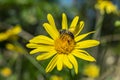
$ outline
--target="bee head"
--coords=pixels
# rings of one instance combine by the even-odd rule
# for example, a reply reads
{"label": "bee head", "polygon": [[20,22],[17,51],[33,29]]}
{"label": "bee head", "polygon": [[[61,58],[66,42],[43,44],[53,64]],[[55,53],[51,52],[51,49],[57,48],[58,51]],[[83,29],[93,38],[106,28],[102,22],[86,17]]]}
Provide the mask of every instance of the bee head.
{"label": "bee head", "polygon": [[64,30],[61,30],[59,31],[61,35],[67,34],[68,35],[73,39],[74,39],[74,37],[73,33],[72,33],[68,30],[62,29]]}

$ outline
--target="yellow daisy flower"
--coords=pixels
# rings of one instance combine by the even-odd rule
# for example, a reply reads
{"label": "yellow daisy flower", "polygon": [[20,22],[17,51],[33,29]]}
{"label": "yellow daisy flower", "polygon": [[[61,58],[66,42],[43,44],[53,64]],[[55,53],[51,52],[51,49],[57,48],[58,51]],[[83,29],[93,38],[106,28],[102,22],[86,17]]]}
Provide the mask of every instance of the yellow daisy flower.
{"label": "yellow daisy flower", "polygon": [[111,1],[107,0],[98,0],[97,4],[95,6],[96,9],[100,10],[100,13],[103,14],[106,12],[108,14],[113,13],[118,14],[118,10],[117,6],[112,3]]}
{"label": "yellow daisy flower", "polygon": [[6,67],[5,67],[1,69],[0,72],[2,76],[7,77],[11,75],[12,74],[12,70],[10,68]]}
{"label": "yellow daisy flower", "polygon": [[20,53],[24,53],[25,52],[23,48],[22,50],[22,46],[21,48],[20,46],[9,43],[8,42],[5,46],[7,47],[5,48],[11,51],[19,52]]}
{"label": "yellow daisy flower", "polygon": [[87,77],[96,78],[98,77],[100,73],[100,69],[97,65],[93,64],[88,64],[90,65],[86,65],[83,71],[83,74],[89,76]]}
{"label": "yellow daisy flower", "polygon": [[52,75],[49,80],[62,80],[64,79],[60,76],[54,75]]}
{"label": "yellow daisy flower", "polygon": [[77,25],[79,18],[77,15],[74,19],[73,19],[71,24],[69,28],[68,29],[67,18],[64,12],[62,15],[62,28],[59,32],[57,29],[53,18],[51,14],[49,14],[47,15],[48,23],[44,23],[43,25],[45,29],[48,33],[51,36],[49,37],[42,35],[37,36],[30,40],[28,44],[27,45],[28,48],[33,48],[35,49],[31,51],[30,54],[34,54],[38,52],[40,52],[42,53],[35,58],[38,60],[42,60],[49,59],[47,58],[53,57],[46,68],[46,72],[50,72],[51,71],[57,66],[57,70],[61,71],[64,66],[69,67],[67,68],[72,69],[74,67],[76,75],[78,72],[78,64],[75,57],[76,57],[89,61],[95,61],[95,60],[89,53],[84,50],[83,49],[91,47],[96,46],[99,44],[99,41],[95,40],[88,40],[80,41],[87,36],[95,31],[87,33],[86,34],[78,35],[82,30],[84,26],[84,22],[82,21],[80,21],[78,25]]}
{"label": "yellow daisy flower", "polygon": [[10,38],[13,38],[17,35],[22,31],[21,27],[19,25],[15,25],[17,26],[11,28],[4,32],[1,32],[0,35],[0,42],[4,41]]}

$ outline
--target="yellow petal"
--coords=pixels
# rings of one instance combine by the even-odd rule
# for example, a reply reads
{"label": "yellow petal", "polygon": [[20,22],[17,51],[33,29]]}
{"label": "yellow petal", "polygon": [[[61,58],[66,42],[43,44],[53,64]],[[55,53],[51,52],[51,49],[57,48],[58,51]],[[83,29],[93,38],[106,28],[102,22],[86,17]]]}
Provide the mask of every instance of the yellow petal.
{"label": "yellow petal", "polygon": [[77,42],[81,40],[87,36],[93,33],[95,33],[95,31],[91,31],[93,32],[89,32],[76,37],[75,38],[75,42]]}
{"label": "yellow petal", "polygon": [[77,43],[75,48],[86,48],[93,47],[99,45],[100,42],[96,40],[84,40],[86,41],[81,41]]}
{"label": "yellow petal", "polygon": [[52,59],[47,66],[45,71],[48,72],[52,71],[55,67],[57,63],[57,61],[58,55],[55,55]]}
{"label": "yellow petal", "polygon": [[84,21],[80,21],[79,26],[78,25],[73,33],[76,37],[82,30],[84,26]]}
{"label": "yellow petal", "polygon": [[48,14],[47,17],[48,20],[50,25],[53,27],[56,32],[58,32],[58,31],[56,27],[54,19],[52,15],[50,14]]}
{"label": "yellow petal", "polygon": [[74,50],[72,53],[73,55],[81,59],[89,61],[96,61],[94,57],[93,57],[85,51],[83,50]]}
{"label": "yellow petal", "polygon": [[55,30],[50,24],[46,23],[43,24],[43,25],[45,29],[54,40],[57,38],[58,38],[59,34],[59,33],[56,28]]}
{"label": "yellow petal", "polygon": [[76,75],[78,72],[78,64],[75,58],[72,54],[69,54],[68,57],[71,63],[73,64],[75,71]]}
{"label": "yellow petal", "polygon": [[53,45],[54,43],[54,41],[50,38],[46,36],[42,35],[40,35],[35,37],[28,42],[33,43],[46,44]]}
{"label": "yellow petal", "polygon": [[15,27],[10,30],[12,34],[19,34],[22,30],[20,25],[16,25]]}
{"label": "yellow petal", "polygon": [[78,22],[79,18],[77,15],[73,20],[70,26],[70,29],[69,29],[72,33],[74,31]]}
{"label": "yellow petal", "polygon": [[51,52],[41,54],[36,57],[37,60],[44,60],[49,58],[56,54],[56,51],[54,49],[53,51],[49,51]]}
{"label": "yellow petal", "polygon": [[68,68],[72,69],[73,67],[69,60],[67,55],[63,55],[63,60],[64,66],[65,64]]}
{"label": "yellow petal", "polygon": [[0,42],[1,42],[8,39],[9,38],[9,34],[8,36],[5,32],[1,32],[0,35]]}
{"label": "yellow petal", "polygon": [[28,43],[26,46],[26,47],[31,48],[37,48],[42,46],[37,44],[32,43]]}
{"label": "yellow petal", "polygon": [[30,54],[33,54],[39,52],[48,52],[55,49],[54,48],[53,46],[46,46],[42,45],[44,46],[38,47],[38,48],[31,51]]}
{"label": "yellow petal", "polygon": [[57,63],[57,70],[61,71],[63,67],[63,54],[59,54],[58,56]]}
{"label": "yellow petal", "polygon": [[68,29],[67,18],[65,13],[63,13],[62,16],[62,29]]}
{"label": "yellow petal", "polygon": [[51,26],[55,29],[56,29],[56,27],[54,19],[52,15],[50,13],[49,15],[48,13],[47,18]]}

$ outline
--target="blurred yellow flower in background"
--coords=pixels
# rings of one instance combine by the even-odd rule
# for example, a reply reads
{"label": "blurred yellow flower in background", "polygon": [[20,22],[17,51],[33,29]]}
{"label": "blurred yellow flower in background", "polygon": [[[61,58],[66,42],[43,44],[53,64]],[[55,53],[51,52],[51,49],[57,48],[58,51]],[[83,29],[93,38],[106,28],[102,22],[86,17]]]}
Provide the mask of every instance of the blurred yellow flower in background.
{"label": "blurred yellow flower in background", "polygon": [[86,65],[83,71],[83,74],[89,77],[93,78],[97,78],[98,77],[100,73],[100,69],[97,65],[93,64],[88,64],[90,65]]}
{"label": "blurred yellow flower in background", "polygon": [[3,41],[8,40],[6,39],[13,38],[14,37],[22,31],[21,27],[19,25],[15,25],[17,26],[11,28],[4,32],[1,32],[0,35],[0,42]]}
{"label": "blurred yellow flower in background", "polygon": [[55,75],[52,75],[49,80],[63,80],[63,78],[59,76]]}
{"label": "blurred yellow flower in background", "polygon": [[78,65],[77,61],[75,57],[76,57],[89,61],[97,61],[86,51],[82,49],[93,47],[98,45],[99,43],[99,41],[95,40],[85,40],[83,41],[81,40],[90,34],[95,32],[89,32],[85,34],[79,35],[78,35],[82,30],[84,26],[84,22],[82,21],[79,22],[79,25],[77,25],[79,18],[78,16],[75,17],[72,22],[68,30],[67,17],[65,13],[63,13],[62,16],[62,30],[58,31],[55,24],[54,19],[51,14],[49,14],[47,15],[48,23],[44,23],[43,25],[45,29],[49,34],[52,37],[50,38],[46,36],[42,35],[40,35],[35,37],[28,42],[31,42],[27,44],[28,49],[29,48],[33,48],[35,49],[31,51],[30,54],[34,54],[38,52],[41,52],[41,54],[37,56],[36,60],[43,60],[47,59],[51,57],[53,57],[51,61],[49,63],[46,69],[46,72],[50,72],[51,71],[57,66],[57,70],[61,71],[64,66],[68,67],[70,69],[74,68],[76,75],[78,72]]}
{"label": "blurred yellow flower in background", "polygon": [[17,45],[14,45],[10,43],[7,43],[6,45],[6,49],[10,50],[11,51],[19,52],[20,53],[24,53],[25,52],[23,48]]}
{"label": "blurred yellow flower in background", "polygon": [[97,5],[96,3],[95,8],[99,10],[101,14],[105,14],[105,12],[108,14],[113,13],[118,14],[118,10],[117,6],[112,3],[111,1],[107,0],[98,0]]}
{"label": "blurred yellow flower in background", "polygon": [[5,67],[0,70],[0,74],[5,77],[9,77],[12,73],[11,69],[7,67]]}
{"label": "blurred yellow flower in background", "polygon": [[4,32],[0,33],[0,42],[8,39],[8,35],[7,37],[6,33],[2,33]]}

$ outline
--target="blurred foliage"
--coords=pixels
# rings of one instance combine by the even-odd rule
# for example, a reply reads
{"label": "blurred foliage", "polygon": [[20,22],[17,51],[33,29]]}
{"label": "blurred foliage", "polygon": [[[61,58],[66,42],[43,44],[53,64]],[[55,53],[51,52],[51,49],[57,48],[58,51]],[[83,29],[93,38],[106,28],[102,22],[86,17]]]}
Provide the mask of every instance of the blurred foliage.
{"label": "blurred foliage", "polygon": [[[28,54],[30,50],[25,47],[25,46],[29,39],[36,35],[43,34],[47,35],[47,34],[42,26],[43,22],[44,22],[48,21],[46,17],[48,13],[51,13],[54,17],[57,26],[59,30],[61,26],[61,16],[64,11],[68,16],[68,20],[71,21],[73,17],[77,15],[80,16],[80,20],[86,21],[85,22],[85,27],[83,32],[82,33],[95,30],[97,32],[93,35],[89,36],[89,38],[92,38],[97,39],[101,41],[101,43],[98,47],[92,48],[88,51],[96,58],[97,62],[93,63],[99,66],[100,70],[100,75],[92,80],[120,80],[120,67],[119,69],[120,63],[120,0],[107,0],[112,2],[113,4],[117,6],[117,8],[118,14],[111,13],[109,14],[105,12],[104,14],[101,14],[99,10],[95,8],[96,3],[97,4],[98,0],[45,0],[0,0],[0,34],[6,32],[17,25],[21,26],[22,30],[18,35],[17,33],[17,38],[13,39],[8,38],[3,41],[0,40],[0,80],[53,80],[57,78],[59,80],[91,80],[90,76],[85,76],[83,73],[84,67],[90,63],[90,62],[85,61],[81,60],[78,59],[79,67],[79,74],[75,75],[73,70],[69,70],[66,68],[60,72],[55,69],[50,73],[46,74],[44,70],[49,61],[49,59],[45,61],[37,61],[35,60],[35,56],[31,55]],[[5,68],[9,69],[8,71],[6,70],[5,74],[6,76],[3,75],[4,72],[3,72]],[[8,36],[6,34],[3,36],[2,34],[2,38],[3,37]],[[103,1],[105,0],[100,0]],[[14,32],[9,32],[12,33]]]}

